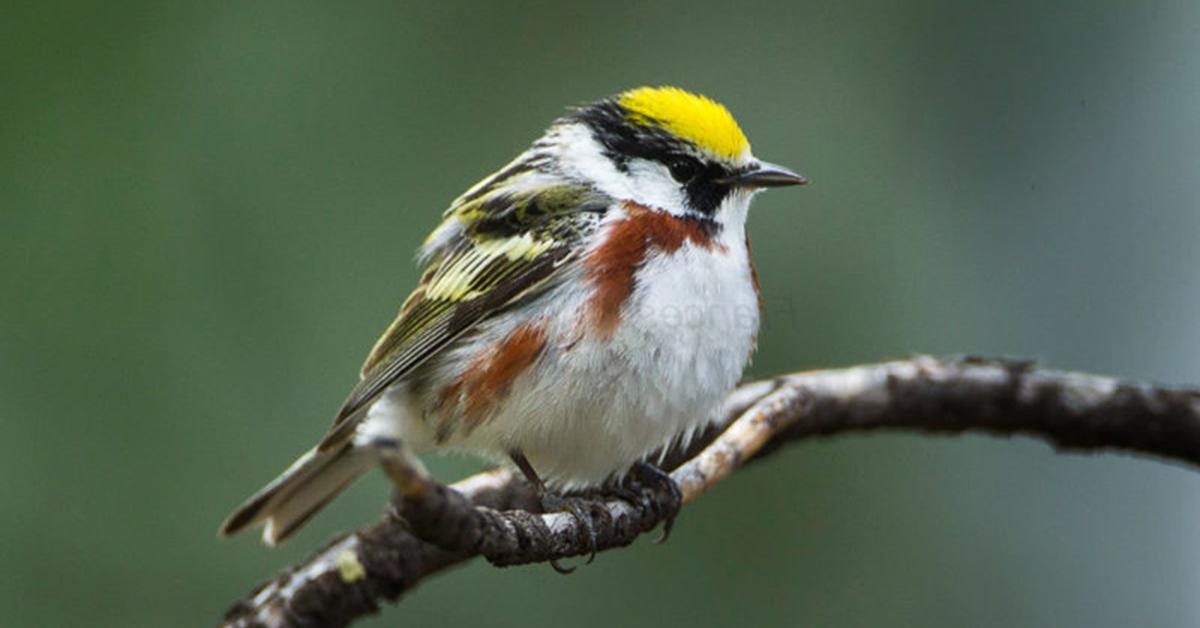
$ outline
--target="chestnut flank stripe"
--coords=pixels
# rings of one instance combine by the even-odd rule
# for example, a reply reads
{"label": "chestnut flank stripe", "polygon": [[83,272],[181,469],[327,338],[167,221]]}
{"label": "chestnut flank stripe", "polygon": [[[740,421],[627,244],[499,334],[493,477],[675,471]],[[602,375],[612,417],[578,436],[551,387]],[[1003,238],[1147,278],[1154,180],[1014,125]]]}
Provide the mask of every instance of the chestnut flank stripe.
{"label": "chestnut flank stripe", "polygon": [[520,325],[507,338],[487,346],[479,351],[459,378],[442,391],[438,403],[439,410],[446,411],[459,401],[459,394],[463,395],[463,412],[468,429],[484,422],[493,414],[496,406],[508,392],[516,378],[533,366],[546,344],[546,332],[543,326],[531,322]]}
{"label": "chestnut flank stripe", "polygon": [[748,263],[750,271],[750,275],[754,290],[756,295],[757,303],[760,315],[764,312],[764,304],[759,277],[756,266],[754,265],[751,253],[751,248],[749,236],[747,235],[745,242]]}

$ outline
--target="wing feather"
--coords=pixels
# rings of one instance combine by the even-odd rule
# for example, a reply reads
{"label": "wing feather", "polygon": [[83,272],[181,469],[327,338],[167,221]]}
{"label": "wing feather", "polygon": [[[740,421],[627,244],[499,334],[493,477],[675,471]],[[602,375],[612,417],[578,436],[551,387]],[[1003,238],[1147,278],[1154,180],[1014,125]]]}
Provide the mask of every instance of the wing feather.
{"label": "wing feather", "polygon": [[[439,243],[441,250],[432,260],[417,289],[407,298],[398,316],[375,345],[363,366],[363,377],[353,389],[318,448],[323,451],[341,443],[350,436],[365,410],[384,390],[479,323],[526,296],[548,287],[580,253],[584,237],[596,227],[608,200],[591,195],[587,189],[561,186],[521,195],[508,192],[478,195],[469,210],[448,214],[447,221],[457,220],[461,223],[454,241]],[[511,226],[511,215],[519,215],[524,220],[521,231],[498,229]],[[474,216],[474,221],[466,221],[463,216]]]}

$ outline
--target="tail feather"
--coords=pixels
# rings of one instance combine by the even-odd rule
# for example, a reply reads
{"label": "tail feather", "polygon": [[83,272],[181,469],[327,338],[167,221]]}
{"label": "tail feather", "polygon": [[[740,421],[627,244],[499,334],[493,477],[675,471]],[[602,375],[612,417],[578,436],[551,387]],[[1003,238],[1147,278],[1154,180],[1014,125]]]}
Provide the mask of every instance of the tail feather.
{"label": "tail feather", "polygon": [[365,451],[346,442],[341,448],[322,452],[317,447],[305,453],[278,477],[248,499],[227,518],[219,531],[222,536],[231,535],[253,525],[264,524],[263,539],[266,544],[274,546],[286,539],[349,484],[372,466],[373,458]]}

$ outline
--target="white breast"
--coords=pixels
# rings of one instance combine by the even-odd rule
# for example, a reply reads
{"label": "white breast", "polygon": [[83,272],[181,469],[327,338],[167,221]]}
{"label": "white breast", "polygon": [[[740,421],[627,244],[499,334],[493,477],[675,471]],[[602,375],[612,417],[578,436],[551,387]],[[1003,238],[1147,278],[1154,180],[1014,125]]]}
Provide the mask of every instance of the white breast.
{"label": "white breast", "polygon": [[[731,232],[721,239],[722,245],[706,249],[688,243],[673,253],[654,252],[636,275],[636,288],[622,310],[621,322],[610,339],[580,333],[589,292],[581,281],[546,296],[543,313],[550,322],[553,340],[534,368],[517,380],[497,415],[465,435],[454,437],[443,445],[503,459],[515,448],[523,452],[540,475],[551,484],[568,488],[598,484],[614,473],[621,473],[654,450],[678,438],[687,438],[709,421],[716,406],[739,380],[753,347],[758,329],[759,311],[743,235]],[[487,338],[503,338],[519,321],[499,321]]]}

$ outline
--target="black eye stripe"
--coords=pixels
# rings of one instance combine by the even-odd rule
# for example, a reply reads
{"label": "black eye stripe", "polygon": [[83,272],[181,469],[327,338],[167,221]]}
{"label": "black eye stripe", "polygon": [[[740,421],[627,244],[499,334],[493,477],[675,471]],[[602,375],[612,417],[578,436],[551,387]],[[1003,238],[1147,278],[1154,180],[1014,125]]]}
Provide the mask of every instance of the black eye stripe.
{"label": "black eye stripe", "polygon": [[717,164],[710,163],[701,165],[700,169],[692,179],[683,186],[687,196],[689,205],[694,209],[707,215],[714,214],[731,189],[729,185],[718,183],[718,181],[728,176],[728,170]]}
{"label": "black eye stripe", "polygon": [[705,215],[713,215],[730,190],[730,186],[716,182],[733,174],[729,169],[719,163],[702,160],[695,155],[696,149],[682,140],[655,126],[632,125],[627,120],[627,111],[612,99],[606,99],[575,111],[567,116],[566,120],[582,122],[590,127],[603,147],[606,156],[610,158],[620,171],[627,172],[630,160],[640,158],[662,163],[670,171],[672,178],[683,187],[690,208]]}

